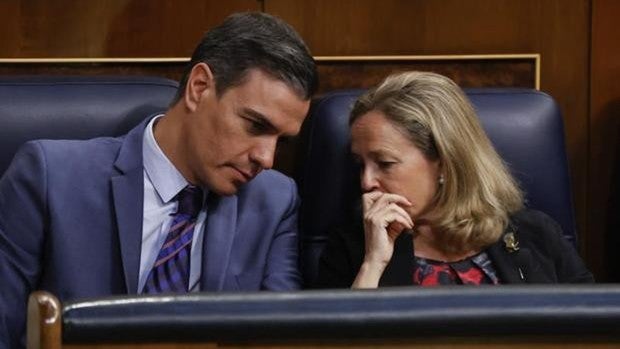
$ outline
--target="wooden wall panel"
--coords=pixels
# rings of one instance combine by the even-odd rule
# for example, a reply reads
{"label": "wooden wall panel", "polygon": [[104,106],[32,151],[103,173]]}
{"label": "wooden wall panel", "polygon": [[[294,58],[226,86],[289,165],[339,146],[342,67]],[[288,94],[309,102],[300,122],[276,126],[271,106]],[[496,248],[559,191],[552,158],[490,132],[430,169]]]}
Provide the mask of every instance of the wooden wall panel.
{"label": "wooden wall panel", "polygon": [[60,59],[62,60],[55,62],[30,62],[32,61],[7,62],[0,60],[0,75],[73,75],[77,76],[82,75],[92,76],[97,75],[140,75],[165,77],[176,81],[180,80],[187,64],[187,59],[169,62],[165,61],[158,62],[154,61],[150,62],[132,61],[134,60],[107,62],[73,62]]}
{"label": "wooden wall panel", "polygon": [[19,51],[20,43],[21,40],[18,31],[19,26],[20,28],[19,17],[20,10],[18,1],[0,1],[0,57],[11,57],[11,54]]}
{"label": "wooden wall panel", "polygon": [[591,135],[589,167],[591,172],[589,198],[589,226],[592,231],[605,231],[605,238],[597,239],[592,250],[607,251],[606,255],[602,253],[593,261],[598,265],[607,266],[610,280],[620,282],[620,132],[620,31],[618,27],[618,17],[620,13],[620,2],[615,0],[594,0],[592,11],[591,89],[590,126]]}
{"label": "wooden wall panel", "polygon": [[590,2],[586,0],[438,0],[434,1],[412,0],[336,0],[265,0],[265,10],[280,16],[297,28],[315,55],[381,55],[541,53],[541,89],[554,97],[563,109],[576,210],[581,252],[597,274],[603,274],[602,265],[590,262],[599,257],[598,242],[602,232],[587,229],[587,215],[588,107]]}
{"label": "wooden wall panel", "polygon": [[[531,48],[531,38],[539,37],[535,20],[541,15],[539,1],[481,0],[462,1],[458,0],[383,0],[341,0],[337,1],[323,0],[265,0],[265,11],[281,16],[295,27],[306,41],[315,55],[373,55],[444,54],[508,53],[522,52]],[[535,19],[523,21],[531,16]],[[540,2],[557,2],[548,0]]]}
{"label": "wooden wall panel", "polygon": [[133,0],[115,17],[108,33],[106,54],[113,57],[132,56],[190,56],[196,44],[209,28],[219,23],[231,13],[239,11],[261,11],[261,2],[254,0],[236,0],[232,1],[210,0],[194,0],[190,1],[166,0]]}
{"label": "wooden wall panel", "polygon": [[262,3],[255,0],[186,0],[182,1],[168,0],[109,0],[105,1],[45,0],[8,0],[0,2],[0,36],[2,43],[0,50],[0,58],[39,57],[169,57],[190,56],[195,45],[205,32],[233,12],[250,10],[261,11]]}
{"label": "wooden wall panel", "polygon": [[348,88],[368,88],[376,85],[387,76],[394,73],[411,70],[432,71],[442,74],[451,78],[462,87],[509,87],[538,88],[537,74],[538,64],[536,56],[505,58],[496,57],[476,58],[450,55],[452,56],[443,56],[439,59],[432,56],[414,56],[410,59],[404,58],[408,56],[390,56],[399,58],[364,57],[356,56],[317,59],[320,84],[318,93]]}

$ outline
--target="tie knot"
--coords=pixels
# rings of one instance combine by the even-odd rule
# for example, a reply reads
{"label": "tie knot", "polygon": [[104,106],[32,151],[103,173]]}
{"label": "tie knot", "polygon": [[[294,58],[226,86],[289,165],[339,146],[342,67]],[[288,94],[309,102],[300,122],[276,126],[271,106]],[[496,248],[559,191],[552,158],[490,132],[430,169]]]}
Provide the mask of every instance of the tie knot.
{"label": "tie knot", "polygon": [[178,206],[177,213],[186,214],[193,218],[195,218],[201,210],[203,201],[203,192],[200,187],[186,186],[182,191],[177,194]]}

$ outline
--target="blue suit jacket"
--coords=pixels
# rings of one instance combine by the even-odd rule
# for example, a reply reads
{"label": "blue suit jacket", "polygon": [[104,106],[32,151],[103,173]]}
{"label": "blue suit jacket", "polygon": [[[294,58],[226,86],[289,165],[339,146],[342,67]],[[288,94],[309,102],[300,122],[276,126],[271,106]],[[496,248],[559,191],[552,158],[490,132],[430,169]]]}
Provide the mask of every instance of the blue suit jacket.
{"label": "blue suit jacket", "polygon": [[[27,298],[30,292],[40,289],[51,291],[63,301],[86,297],[95,297],[119,294],[135,294],[137,290],[142,233],[143,205],[143,178],[142,139],[147,120],[121,138],[100,138],[84,141],[35,141],[25,144],[16,155],[10,167],[0,181],[0,347],[14,347],[22,340],[25,323]],[[201,286],[203,291],[268,290],[287,290],[299,288],[301,280],[298,270],[297,210],[299,201],[295,184],[291,179],[275,171],[267,170],[240,189],[235,196],[221,197],[210,203],[203,247]]]}

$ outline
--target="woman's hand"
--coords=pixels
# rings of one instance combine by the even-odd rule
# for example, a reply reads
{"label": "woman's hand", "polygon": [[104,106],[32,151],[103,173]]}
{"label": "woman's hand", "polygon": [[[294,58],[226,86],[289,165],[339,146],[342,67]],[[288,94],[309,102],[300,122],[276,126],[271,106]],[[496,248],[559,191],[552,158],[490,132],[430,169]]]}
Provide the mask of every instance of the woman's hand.
{"label": "woman's hand", "polygon": [[364,228],[365,234],[365,254],[364,261],[357,275],[352,287],[357,288],[377,287],[379,280],[391,258],[394,250],[394,243],[398,236],[406,229],[412,229],[414,225],[412,219],[403,207],[412,205],[407,199],[399,195],[374,191],[362,195]]}

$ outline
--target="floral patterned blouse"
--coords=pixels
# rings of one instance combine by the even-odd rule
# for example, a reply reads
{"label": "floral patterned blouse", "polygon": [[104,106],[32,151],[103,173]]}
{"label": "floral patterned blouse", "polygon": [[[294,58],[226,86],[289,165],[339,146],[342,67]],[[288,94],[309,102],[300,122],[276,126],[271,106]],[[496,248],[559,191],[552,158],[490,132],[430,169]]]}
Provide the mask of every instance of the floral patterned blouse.
{"label": "floral patterned blouse", "polygon": [[465,285],[498,284],[500,283],[492,263],[487,254],[484,251],[476,255],[456,262],[443,262],[419,257],[415,257],[417,265],[413,273],[413,278],[414,284],[425,286],[465,284]]}

